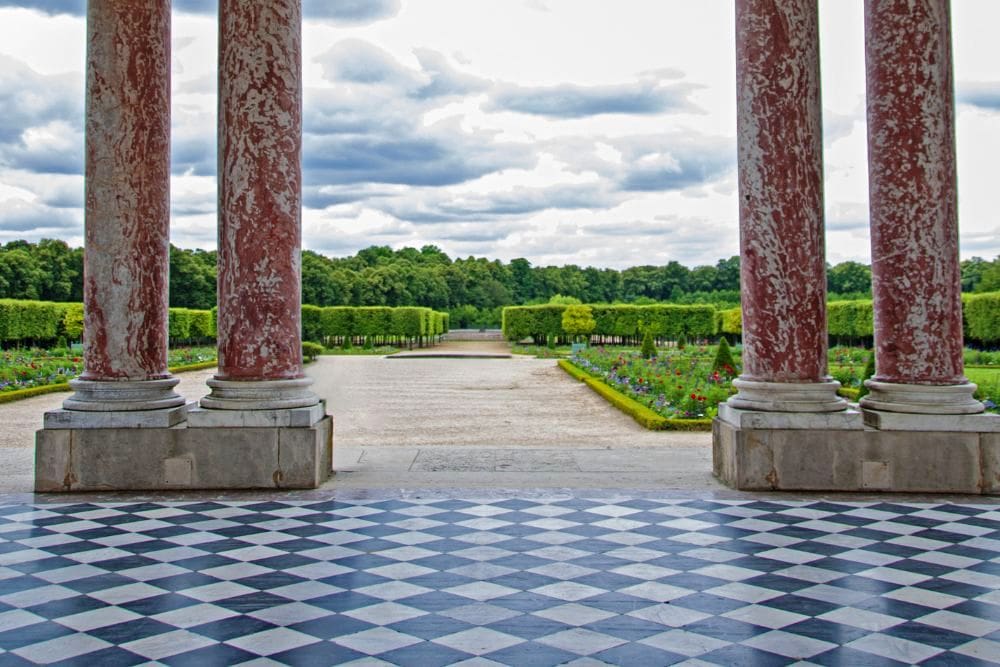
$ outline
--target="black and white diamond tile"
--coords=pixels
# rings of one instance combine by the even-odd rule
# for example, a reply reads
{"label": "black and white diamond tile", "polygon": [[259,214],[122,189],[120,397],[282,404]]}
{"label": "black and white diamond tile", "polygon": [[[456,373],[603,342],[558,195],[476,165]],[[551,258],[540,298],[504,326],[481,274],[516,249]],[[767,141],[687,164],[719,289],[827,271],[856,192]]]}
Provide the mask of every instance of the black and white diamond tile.
{"label": "black and white diamond tile", "polygon": [[0,664],[233,664],[548,665],[783,664],[959,665],[1000,664],[1000,506],[984,504],[686,499],[640,497],[615,499],[556,496],[526,498],[409,498],[0,505]]}

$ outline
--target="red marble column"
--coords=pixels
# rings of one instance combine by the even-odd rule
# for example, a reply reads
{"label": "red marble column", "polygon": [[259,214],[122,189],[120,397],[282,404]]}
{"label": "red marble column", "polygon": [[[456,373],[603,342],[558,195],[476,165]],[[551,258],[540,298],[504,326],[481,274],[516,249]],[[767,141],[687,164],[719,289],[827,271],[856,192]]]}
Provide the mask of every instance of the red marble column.
{"label": "red marble column", "polygon": [[202,407],[236,409],[292,408],[316,404],[319,399],[307,389],[311,381],[303,373],[301,346],[301,286],[300,281],[301,199],[301,0],[221,0],[219,4],[219,148],[218,340],[219,372],[209,383],[213,392],[201,401]]}
{"label": "red marble column", "polygon": [[184,399],[171,391],[176,382],[167,369],[169,233],[170,126],[170,0],[91,0],[88,4],[87,27],[85,201],[84,338],[84,373],[71,384],[77,392],[63,403],[66,409],[90,411],[147,410],[182,405]]}
{"label": "red marble column", "polygon": [[967,413],[983,411],[982,404],[972,399],[973,387],[964,376],[955,155],[954,107],[949,0],[865,0],[868,144],[872,262],[876,352],[876,371],[864,407],[900,412]]}
{"label": "red marble column", "polygon": [[827,376],[826,292],[824,246],[822,141],[817,0],[736,0],[737,102],[744,374],[734,382],[740,392],[728,402],[732,407],[785,412],[823,412],[843,410],[847,404],[835,396],[838,385]]}

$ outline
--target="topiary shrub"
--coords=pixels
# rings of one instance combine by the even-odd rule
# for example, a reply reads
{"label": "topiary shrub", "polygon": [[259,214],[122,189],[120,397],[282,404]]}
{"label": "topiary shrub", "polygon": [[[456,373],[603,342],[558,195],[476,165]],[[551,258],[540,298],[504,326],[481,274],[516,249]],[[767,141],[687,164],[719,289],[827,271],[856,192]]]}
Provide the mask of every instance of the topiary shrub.
{"label": "topiary shrub", "polygon": [[324,350],[323,346],[317,343],[306,341],[302,341],[302,354],[303,358],[310,362],[315,361],[316,357],[322,354]]}
{"label": "topiary shrub", "polygon": [[650,359],[657,357],[657,351],[652,333],[651,331],[647,329],[643,336],[640,353],[643,358]]}
{"label": "topiary shrub", "polygon": [[724,338],[720,338],[712,368],[716,372],[729,378],[733,378],[737,375],[735,363],[727,340]]}
{"label": "topiary shrub", "polygon": [[865,385],[865,381],[872,378],[875,373],[875,356],[873,351],[869,357],[863,372],[857,398],[859,399],[869,393],[868,387]]}

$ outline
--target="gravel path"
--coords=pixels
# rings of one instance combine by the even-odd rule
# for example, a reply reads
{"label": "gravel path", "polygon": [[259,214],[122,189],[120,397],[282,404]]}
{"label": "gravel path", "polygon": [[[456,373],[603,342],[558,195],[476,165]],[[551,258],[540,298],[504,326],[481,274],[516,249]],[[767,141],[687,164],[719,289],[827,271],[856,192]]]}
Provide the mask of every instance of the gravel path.
{"label": "gravel path", "polygon": [[[539,480],[538,486],[616,485],[624,488],[645,486],[642,475],[603,479],[601,466],[648,473],[653,461],[660,476],[648,483],[662,484],[664,474],[686,476],[681,486],[713,485],[710,473],[711,434],[703,433],[648,432],[560,369],[554,361],[514,356],[510,359],[446,358],[391,359],[365,356],[326,356],[306,367],[317,393],[326,399],[335,421],[335,469],[364,474],[336,476],[337,484],[389,486],[421,480],[413,474],[423,468],[447,473],[450,459],[459,471],[471,460],[497,459],[497,471],[525,466],[524,472],[552,472],[548,478]],[[27,492],[32,489],[34,432],[41,427],[44,411],[58,409],[68,393],[55,393],[0,406],[0,492]],[[215,373],[213,369],[180,374],[178,392],[193,402],[208,392],[204,382]],[[511,476],[500,479],[488,474],[468,479],[450,478],[453,485],[501,486],[516,483]],[[559,458],[561,449],[576,457],[566,469],[546,465]],[[555,475],[568,470],[586,470],[590,464],[592,476],[578,479]],[[442,351],[470,350],[469,344],[454,343],[441,346]],[[447,484],[449,479],[425,478],[421,483],[431,485]],[[524,451],[511,463],[502,451]],[[423,463],[436,456],[444,462],[435,466]],[[546,450],[531,457],[529,449]]]}
{"label": "gravel path", "polygon": [[316,381],[314,390],[329,400],[329,411],[334,414],[337,444],[368,447],[458,445],[502,447],[582,447],[704,446],[710,444],[710,433],[648,432],[581,383],[572,379],[551,360],[516,357],[509,359],[388,359],[365,357],[323,357],[309,368]]}

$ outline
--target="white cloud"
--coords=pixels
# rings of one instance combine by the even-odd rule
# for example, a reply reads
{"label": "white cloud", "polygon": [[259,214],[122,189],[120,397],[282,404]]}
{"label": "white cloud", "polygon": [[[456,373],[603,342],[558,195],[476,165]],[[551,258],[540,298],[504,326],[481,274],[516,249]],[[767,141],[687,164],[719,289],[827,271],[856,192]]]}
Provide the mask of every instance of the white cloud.
{"label": "white cloud", "polygon": [[[712,264],[738,250],[735,164],[735,62],[732,3],[659,0],[611,3],[600,0],[434,0],[304,0],[304,240],[306,247],[342,256],[372,244],[438,246],[453,254],[624,268],[633,264]],[[5,238],[56,236],[79,242],[82,231],[82,127],[85,32],[82,1],[0,0],[0,202],[0,234]],[[828,260],[868,259],[863,15],[860,3],[820,0]],[[174,0],[172,235],[178,246],[215,246],[216,4],[210,1]],[[1000,254],[994,190],[1000,132],[1000,43],[989,32],[1000,20],[1000,4],[993,0],[953,2],[960,217],[963,256]]]}

